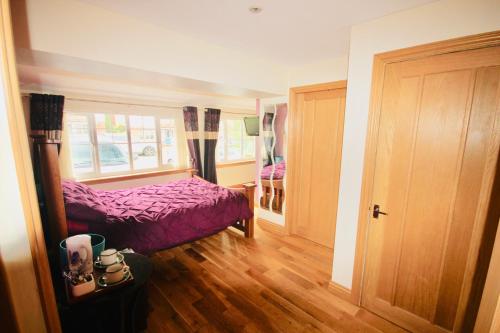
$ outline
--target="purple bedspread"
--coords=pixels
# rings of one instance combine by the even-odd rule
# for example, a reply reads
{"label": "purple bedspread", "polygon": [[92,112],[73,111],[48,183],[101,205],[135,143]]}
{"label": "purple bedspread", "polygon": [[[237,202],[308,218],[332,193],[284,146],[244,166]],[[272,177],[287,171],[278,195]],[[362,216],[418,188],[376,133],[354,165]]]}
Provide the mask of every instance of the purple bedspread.
{"label": "purple bedspread", "polygon": [[[252,216],[246,197],[241,193],[197,179],[185,179],[162,184],[146,186],[124,190],[95,190],[83,184],[71,181],[63,181],[63,189],[65,201],[66,213],[69,220],[87,223],[89,232],[102,234],[106,239],[106,247],[125,248],[131,248],[140,253],[147,254],[211,235],[228,227],[238,220],[243,220]],[[69,224],[69,234],[76,233]]]}
{"label": "purple bedspread", "polygon": [[[285,161],[281,161],[275,165],[275,169],[273,177],[273,179],[283,179],[284,175],[285,175],[286,167]],[[267,165],[269,166],[264,167],[261,172],[261,179],[270,179],[270,178],[272,171],[272,165]]]}

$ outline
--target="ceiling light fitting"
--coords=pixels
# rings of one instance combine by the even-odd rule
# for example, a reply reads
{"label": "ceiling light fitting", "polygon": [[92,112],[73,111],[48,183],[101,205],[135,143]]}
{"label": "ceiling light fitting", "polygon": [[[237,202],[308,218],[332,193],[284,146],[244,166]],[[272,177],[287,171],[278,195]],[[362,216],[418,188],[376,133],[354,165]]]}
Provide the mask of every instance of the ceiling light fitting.
{"label": "ceiling light fitting", "polygon": [[261,12],[262,10],[262,8],[260,7],[256,7],[257,6],[253,7],[250,7],[249,10],[252,14],[257,14]]}

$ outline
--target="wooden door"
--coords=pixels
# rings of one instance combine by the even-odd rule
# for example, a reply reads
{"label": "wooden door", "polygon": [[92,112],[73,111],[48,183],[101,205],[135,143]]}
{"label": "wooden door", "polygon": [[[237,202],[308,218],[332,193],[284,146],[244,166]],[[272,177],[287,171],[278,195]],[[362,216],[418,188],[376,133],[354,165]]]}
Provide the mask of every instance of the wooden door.
{"label": "wooden door", "polygon": [[479,246],[482,233],[476,230],[484,227],[498,157],[500,132],[500,46],[426,57],[416,60],[391,63],[385,66],[371,205],[380,204],[380,211],[388,214],[374,218],[371,211],[362,299],[363,306],[413,331],[434,332],[460,331],[469,291],[466,287],[474,269],[471,265],[470,250]]}
{"label": "wooden door", "polygon": [[298,235],[328,247],[333,247],[338,196],[338,184],[339,180],[345,101],[346,90],[344,82],[341,86],[335,85],[333,89],[322,89],[295,93],[293,108],[291,116],[290,135],[295,141],[290,150],[289,183],[290,210],[287,216],[287,221],[291,222],[291,233]]}

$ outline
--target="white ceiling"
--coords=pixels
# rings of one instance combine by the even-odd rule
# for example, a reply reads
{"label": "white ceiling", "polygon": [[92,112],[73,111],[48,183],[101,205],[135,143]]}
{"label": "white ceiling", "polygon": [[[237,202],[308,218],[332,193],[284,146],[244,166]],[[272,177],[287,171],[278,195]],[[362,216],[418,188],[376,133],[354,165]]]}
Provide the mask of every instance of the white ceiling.
{"label": "white ceiling", "polygon": [[[398,11],[435,1],[433,0],[256,0],[149,0],[145,1],[129,0],[79,0],[98,6],[185,34],[209,42],[258,56],[288,66],[299,66],[347,54],[348,50],[350,26]],[[258,6],[264,8],[260,14],[251,14],[247,9],[252,6]]]}

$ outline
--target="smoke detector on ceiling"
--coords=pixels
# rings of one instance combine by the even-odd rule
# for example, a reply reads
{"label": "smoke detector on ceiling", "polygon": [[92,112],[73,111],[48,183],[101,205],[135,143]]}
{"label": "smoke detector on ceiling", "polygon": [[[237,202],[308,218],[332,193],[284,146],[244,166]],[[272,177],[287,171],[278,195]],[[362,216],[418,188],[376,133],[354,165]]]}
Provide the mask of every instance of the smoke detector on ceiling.
{"label": "smoke detector on ceiling", "polygon": [[249,8],[249,11],[253,14],[257,14],[261,12],[262,10],[262,8],[261,7],[253,6]]}

